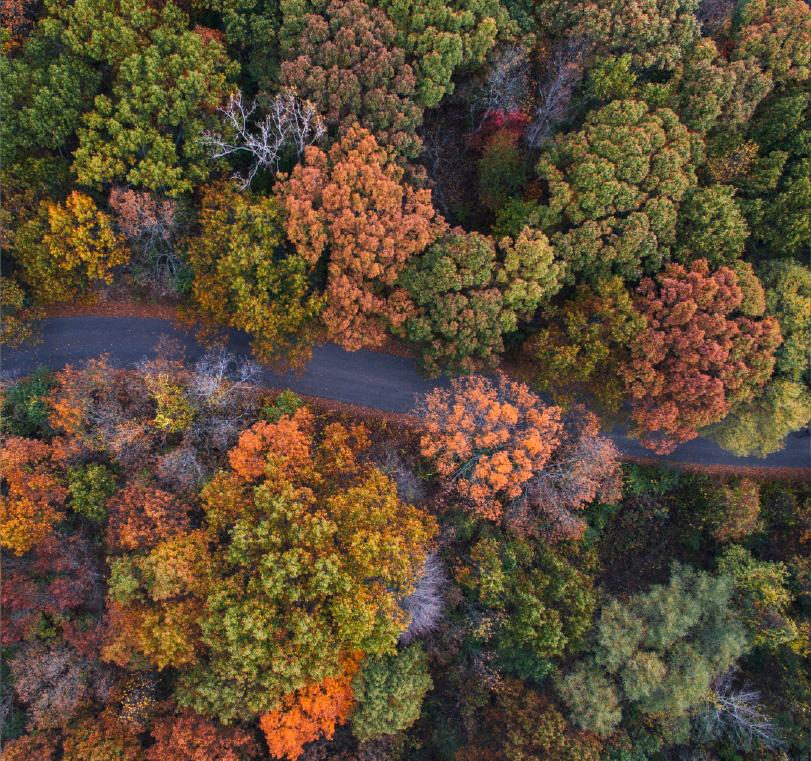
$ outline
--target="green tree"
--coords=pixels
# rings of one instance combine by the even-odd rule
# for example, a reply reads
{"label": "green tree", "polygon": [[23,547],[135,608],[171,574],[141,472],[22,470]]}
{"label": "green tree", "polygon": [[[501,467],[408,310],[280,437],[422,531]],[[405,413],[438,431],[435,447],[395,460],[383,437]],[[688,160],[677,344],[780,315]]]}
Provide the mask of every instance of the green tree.
{"label": "green tree", "polygon": [[734,581],[730,576],[714,577],[674,563],[668,585],[655,585],[647,592],[635,594],[626,603],[614,598],[604,606],[597,623],[596,638],[591,656],[558,681],[558,689],[581,727],[604,735],[611,734],[622,719],[623,706],[629,706],[659,723],[671,742],[683,742],[689,734],[689,718],[709,695],[713,680],[730,669],[747,648],[746,632],[736,617],[732,600]]}
{"label": "green tree", "polygon": [[57,382],[51,372],[41,368],[17,383],[9,384],[3,391],[0,412],[0,423],[3,433],[21,438],[46,437],[53,432],[48,421],[50,410],[47,398]]}
{"label": "green tree", "polygon": [[71,468],[68,473],[68,490],[70,497],[70,506],[75,512],[97,521],[102,521],[106,516],[106,501],[116,492],[116,485],[112,474],[104,465],[96,464],[90,464],[85,466]]}
{"label": "green tree", "polygon": [[692,189],[680,207],[677,228],[677,240],[674,255],[677,260],[686,263],[699,258],[706,259],[713,269],[733,263],[742,253],[749,234],[747,223],[734,198],[735,188],[723,185],[714,185],[710,187]]}
{"label": "green tree", "polygon": [[469,552],[470,563],[457,570],[457,580],[478,606],[489,610],[490,626],[481,627],[481,634],[474,637],[478,645],[493,648],[504,667],[525,679],[541,680],[551,670],[553,658],[579,651],[583,639],[591,627],[595,601],[592,579],[563,556],[535,540],[518,539],[497,531],[484,533]]}
{"label": "green tree", "polygon": [[525,172],[525,162],[515,133],[505,129],[501,129],[494,133],[485,143],[478,163],[479,197],[482,204],[492,212],[498,212],[505,204],[510,196],[514,195],[523,184]]}
{"label": "green tree", "polygon": [[200,217],[200,234],[190,239],[187,247],[188,261],[193,271],[192,296],[192,313],[210,326],[225,325],[247,331],[253,337],[252,348],[261,361],[300,367],[310,358],[315,322],[324,301],[310,286],[309,278],[312,268],[298,253],[286,250],[283,224],[276,198],[254,198],[247,194],[240,194],[230,185],[218,185],[209,189],[203,199]]}
{"label": "green tree", "polygon": [[688,189],[697,183],[693,168],[699,157],[699,145],[670,109],[650,109],[643,101],[623,100],[612,102],[590,115],[582,129],[562,137],[544,152],[537,167],[539,174],[549,185],[549,206],[542,210],[542,227],[549,236],[559,256],[568,264],[567,277],[571,282],[578,275],[594,280],[616,274],[628,280],[637,280],[644,272],[655,273],[669,258],[675,239],[678,208]]}
{"label": "green tree", "polygon": [[554,262],[553,253],[544,235],[525,229],[515,240],[504,238],[497,249],[492,239],[478,233],[466,233],[457,227],[431,245],[424,254],[413,262],[400,277],[399,282],[408,290],[419,312],[405,322],[404,335],[421,349],[421,367],[428,375],[437,375],[443,367],[452,372],[468,372],[479,367],[491,367],[503,347],[502,336],[516,329],[520,319],[529,319],[541,302],[557,292],[562,266]]}
{"label": "green tree", "polygon": [[369,657],[362,664],[359,671],[352,681],[352,688],[357,704],[351,716],[352,732],[363,742],[376,739],[409,728],[419,717],[425,693],[432,688],[433,683],[428,671],[424,652],[420,643],[415,643],[396,653]]}
{"label": "green tree", "polygon": [[212,577],[199,623],[206,656],[180,675],[176,696],[181,704],[228,722],[272,711],[286,693],[344,674],[346,659],[359,652],[371,656],[393,652],[400,632],[408,626],[408,618],[397,602],[413,590],[435,528],[433,519],[398,500],[395,485],[376,468],[360,464],[359,455],[369,445],[364,429],[331,424],[316,438],[311,414],[303,407],[292,417],[283,417],[276,423],[259,423],[241,435],[239,444],[229,455],[231,470],[222,472],[205,487],[202,495],[208,536],[220,539],[213,548]]}
{"label": "green tree", "polygon": [[555,403],[567,407],[582,395],[589,395],[605,414],[616,415],[625,397],[624,384],[614,370],[627,357],[629,345],[646,326],[646,319],[635,310],[632,298],[619,276],[600,281],[593,285],[587,283],[578,286],[572,298],[563,304],[544,310],[542,327],[527,345],[527,352],[532,359],[532,381],[542,390],[553,394]]}

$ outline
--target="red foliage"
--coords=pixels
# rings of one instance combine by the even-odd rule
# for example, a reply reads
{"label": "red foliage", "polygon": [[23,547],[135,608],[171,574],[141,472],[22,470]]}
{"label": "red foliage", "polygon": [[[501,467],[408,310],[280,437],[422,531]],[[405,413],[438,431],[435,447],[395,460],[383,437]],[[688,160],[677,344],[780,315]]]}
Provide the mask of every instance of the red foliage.
{"label": "red foliage", "polygon": [[477,149],[486,144],[491,136],[502,130],[509,133],[518,141],[522,138],[529,122],[528,116],[520,111],[514,111],[506,112],[502,109],[495,109],[487,112],[482,126],[471,142],[471,146]]}
{"label": "red foliage", "polygon": [[246,761],[259,755],[261,749],[252,734],[244,729],[223,727],[187,709],[178,716],[168,716],[154,723],[151,732],[156,743],[147,751],[146,757],[147,761],[227,761]]}
{"label": "red foliage", "polygon": [[2,753],[2,761],[57,761],[59,748],[58,735],[40,732],[35,735],[26,735],[3,742]]}
{"label": "red foliage", "polygon": [[735,273],[723,266],[711,274],[706,260],[697,260],[689,271],[680,265],[671,264],[655,279],[645,278],[638,289],[635,307],[648,320],[648,327],[637,336],[631,346],[631,358],[621,371],[633,406],[634,431],[643,444],[661,453],[672,451],[676,444],[696,437],[700,428],[721,420],[734,404],[750,400],[772,374],[775,351],[782,341],[778,322],[769,316],[759,321],[734,315],[743,302],[743,293]]}

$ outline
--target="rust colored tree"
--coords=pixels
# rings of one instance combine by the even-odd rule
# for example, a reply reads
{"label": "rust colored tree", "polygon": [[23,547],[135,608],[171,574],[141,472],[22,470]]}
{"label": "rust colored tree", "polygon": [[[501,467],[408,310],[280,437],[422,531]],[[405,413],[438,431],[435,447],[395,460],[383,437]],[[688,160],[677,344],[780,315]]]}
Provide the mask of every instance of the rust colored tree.
{"label": "rust colored tree", "polygon": [[749,401],[773,373],[775,351],[782,341],[779,325],[773,318],[753,319],[740,315],[744,294],[736,274],[725,266],[711,273],[706,260],[697,260],[689,271],[680,265],[671,264],[656,279],[644,278],[637,292],[635,309],[647,319],[648,327],[636,336],[630,348],[630,358],[621,370],[632,405],[633,432],[643,444],[660,453],[671,452],[677,444],[696,437],[698,428],[721,420],[733,405]]}
{"label": "rust colored tree", "polygon": [[208,761],[213,758],[219,761],[247,761],[258,756],[261,749],[252,734],[244,729],[224,727],[190,711],[185,711],[179,715],[168,715],[160,719],[153,724],[151,731],[155,743],[146,753],[146,761]]}
{"label": "rust colored tree", "polygon": [[433,458],[446,494],[461,498],[469,511],[487,520],[501,522],[522,533],[543,527],[550,541],[582,533],[583,523],[575,514],[598,495],[608,499],[616,495],[618,488],[616,453],[611,443],[597,435],[597,418],[578,407],[562,422],[560,408],[547,406],[526,386],[501,376],[496,384],[481,376],[452,380],[450,390],[437,389],[424,399],[420,409],[426,428],[421,444],[423,456]]}
{"label": "rust colored tree", "polygon": [[434,213],[429,190],[416,190],[402,183],[403,171],[367,130],[352,126],[327,154],[315,147],[306,148],[304,165],[297,165],[282,187],[281,193],[287,214],[286,231],[302,257],[313,266],[326,252],[327,258],[327,303],[322,316],[330,338],[350,350],[381,345],[388,328],[401,326],[410,311],[406,291],[394,283],[411,257],[424,249],[435,237]]}

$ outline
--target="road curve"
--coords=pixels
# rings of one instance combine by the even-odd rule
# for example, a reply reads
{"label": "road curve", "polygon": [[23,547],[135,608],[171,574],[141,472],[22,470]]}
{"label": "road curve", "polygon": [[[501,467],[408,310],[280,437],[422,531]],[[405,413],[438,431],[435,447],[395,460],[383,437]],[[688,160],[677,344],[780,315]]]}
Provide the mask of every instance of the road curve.
{"label": "road curve", "polygon": [[[43,341],[37,345],[3,350],[0,360],[0,370],[4,379],[19,377],[40,367],[60,368],[68,364],[76,365],[106,353],[114,366],[127,368],[154,354],[154,350],[162,335],[178,341],[185,351],[188,360],[194,361],[205,352],[192,333],[170,320],[132,317],[82,316],[44,320],[41,326]],[[416,396],[449,383],[445,377],[431,382],[419,378],[413,360],[369,351],[348,352],[335,345],[315,346],[312,359],[302,375],[277,374],[268,369],[263,371],[263,382],[270,387],[291,389],[303,394],[394,412],[410,412],[413,408]],[[698,439],[683,444],[665,458],[658,458],[634,440],[627,438],[619,428],[608,434],[623,454],[689,464],[786,468],[811,468],[811,438],[789,435],[784,449],[765,458],[733,456],[708,440]],[[250,356],[248,335],[234,331],[230,335],[228,349],[238,356]]]}

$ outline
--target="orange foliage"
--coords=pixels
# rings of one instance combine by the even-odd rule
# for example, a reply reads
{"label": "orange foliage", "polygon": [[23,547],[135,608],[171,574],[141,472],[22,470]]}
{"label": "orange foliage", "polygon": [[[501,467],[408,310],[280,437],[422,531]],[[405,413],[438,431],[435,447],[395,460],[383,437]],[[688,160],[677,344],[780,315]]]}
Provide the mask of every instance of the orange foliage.
{"label": "orange foliage", "polygon": [[60,482],[55,471],[56,459],[53,449],[46,443],[36,440],[14,438],[5,442],[0,453],[0,468],[7,491],[0,504],[0,515],[2,543],[17,555],[23,555],[48,537],[56,524],[62,520],[64,515],[61,509],[67,497],[67,490]]}
{"label": "orange foliage", "polygon": [[286,229],[298,252],[308,263],[315,264],[325,250],[329,250],[327,294],[327,305],[322,315],[331,338],[349,350],[380,346],[388,328],[400,326],[409,314],[410,302],[405,291],[394,283],[410,258],[421,251],[435,238],[438,228],[433,222],[434,214],[429,190],[416,190],[402,183],[404,171],[367,130],[352,126],[327,154],[315,147],[307,147],[305,163],[296,167],[283,186],[282,195],[287,212]]}
{"label": "orange foliage", "polygon": [[318,684],[308,686],[285,696],[279,709],[260,717],[260,725],[265,734],[271,755],[281,758],[297,759],[302,753],[304,744],[323,736],[329,739],[333,736],[336,726],[346,722],[354,705],[354,700],[351,683],[358,664],[354,661],[349,661],[345,675],[337,678],[328,678]]}
{"label": "orange foliage", "polygon": [[451,390],[437,389],[425,399],[423,410],[427,432],[421,442],[423,456],[436,458],[436,467],[448,490],[456,493],[469,501],[474,512],[488,520],[501,520],[503,508],[495,498],[503,497],[513,500],[525,494],[530,479],[546,464],[558,442],[561,428],[559,407],[547,407],[523,384],[513,382],[501,375],[496,386],[484,376],[473,376],[465,380],[456,379],[451,382]]}
{"label": "orange foliage", "polygon": [[107,542],[112,552],[123,552],[154,547],[160,540],[187,530],[189,526],[188,507],[177,500],[173,495],[158,489],[141,487],[131,482],[127,487],[118,492],[108,503]]}

